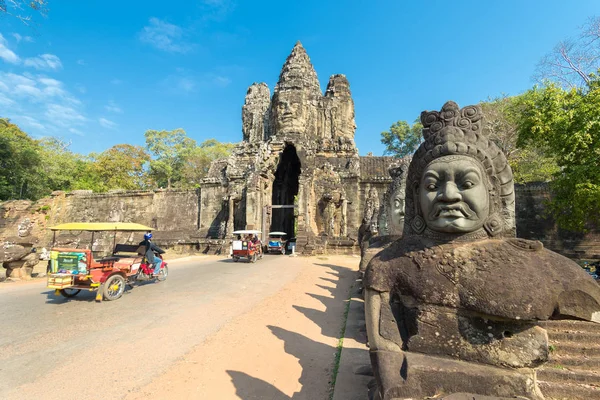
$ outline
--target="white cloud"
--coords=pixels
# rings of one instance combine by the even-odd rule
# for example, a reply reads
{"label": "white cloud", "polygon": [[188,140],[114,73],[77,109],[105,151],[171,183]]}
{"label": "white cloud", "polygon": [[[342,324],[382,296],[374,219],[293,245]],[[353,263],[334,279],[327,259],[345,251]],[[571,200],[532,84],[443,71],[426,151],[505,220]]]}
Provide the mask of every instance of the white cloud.
{"label": "white cloud", "polygon": [[222,87],[226,87],[227,86],[231,83],[231,79],[227,77],[223,76],[215,76],[212,81],[215,85]]}
{"label": "white cloud", "polygon": [[41,75],[23,74],[23,75],[11,73],[0,72],[0,83],[1,81],[0,90],[5,92],[12,97],[17,100],[34,103],[59,101],[71,104],[80,104],[80,101],[65,89],[61,81]]}
{"label": "white cloud", "polygon": [[15,103],[12,99],[8,98],[5,94],[1,93],[0,94],[0,105],[7,107],[14,106],[15,104]]}
{"label": "white cloud", "polygon": [[184,31],[181,27],[162,21],[158,18],[152,17],[149,21],[149,25],[144,27],[142,31],[139,35],[140,40],[151,45],[160,50],[169,52],[184,53],[188,52],[192,46],[183,40]]}
{"label": "white cloud", "polygon": [[18,43],[22,41],[27,42],[33,42],[33,38],[29,36],[23,36],[17,33],[12,33],[12,35]]}
{"label": "white cloud", "polygon": [[58,70],[62,68],[62,64],[58,56],[51,54],[43,54],[36,57],[29,58],[25,59],[24,64],[26,66],[31,67],[42,70],[43,69]]}
{"label": "white cloud", "polygon": [[51,121],[55,124],[67,128],[72,124],[81,124],[86,121],[86,118],[76,110],[73,108],[68,106],[57,104],[48,104],[46,108],[45,115],[49,121]]}
{"label": "white cloud", "polygon": [[123,113],[122,109],[113,101],[112,100],[107,103],[109,104],[104,107],[107,111],[114,113]]}
{"label": "white cloud", "polygon": [[118,125],[114,122],[102,117],[98,119],[99,124],[103,127],[109,129],[113,129],[117,127]]}
{"label": "white cloud", "polygon": [[20,59],[12,50],[8,49],[7,44],[7,42],[2,35],[1,33],[0,35],[0,59],[2,59],[6,62],[13,64],[16,64],[20,63]]}
{"label": "white cloud", "polygon": [[17,121],[21,125],[22,125],[36,129],[42,130],[46,130],[46,127],[36,119],[32,117],[24,115],[16,115],[18,116],[13,116],[13,120]]}
{"label": "white cloud", "polygon": [[84,136],[83,132],[80,131],[80,130],[73,128],[69,128],[68,131],[79,136]]}
{"label": "white cloud", "polygon": [[77,64],[83,66],[87,65],[85,61],[83,59],[79,59],[78,61],[77,59]]}

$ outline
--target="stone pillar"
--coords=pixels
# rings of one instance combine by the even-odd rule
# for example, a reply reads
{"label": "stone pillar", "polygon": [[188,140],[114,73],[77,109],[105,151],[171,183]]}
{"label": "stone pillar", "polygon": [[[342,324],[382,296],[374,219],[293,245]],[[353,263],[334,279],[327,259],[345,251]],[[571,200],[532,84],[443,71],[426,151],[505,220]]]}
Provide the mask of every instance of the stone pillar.
{"label": "stone pillar", "polygon": [[342,200],[341,211],[342,215],[341,220],[341,235],[339,236],[346,237],[347,237],[347,199],[343,198]]}
{"label": "stone pillar", "polygon": [[231,234],[234,230],[234,200],[232,196],[228,196],[228,217],[226,231],[226,235],[231,235]]}

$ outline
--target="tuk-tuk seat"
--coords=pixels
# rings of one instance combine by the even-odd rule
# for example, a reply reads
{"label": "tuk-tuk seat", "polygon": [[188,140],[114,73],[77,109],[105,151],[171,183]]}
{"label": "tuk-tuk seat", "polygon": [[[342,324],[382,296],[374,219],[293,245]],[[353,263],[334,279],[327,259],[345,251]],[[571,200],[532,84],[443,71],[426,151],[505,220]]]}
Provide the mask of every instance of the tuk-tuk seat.
{"label": "tuk-tuk seat", "polygon": [[113,254],[114,255],[118,253],[134,253],[138,255],[144,255],[145,251],[145,246],[125,244],[117,244],[114,249]]}
{"label": "tuk-tuk seat", "polygon": [[96,262],[102,263],[119,261],[121,257],[117,256],[108,256],[101,259],[96,260]]}

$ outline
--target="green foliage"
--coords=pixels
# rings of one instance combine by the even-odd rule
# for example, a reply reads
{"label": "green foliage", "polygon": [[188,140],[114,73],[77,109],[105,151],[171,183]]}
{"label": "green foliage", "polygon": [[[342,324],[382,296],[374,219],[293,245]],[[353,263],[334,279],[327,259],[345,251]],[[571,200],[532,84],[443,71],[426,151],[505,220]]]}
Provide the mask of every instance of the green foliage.
{"label": "green foliage", "polygon": [[554,196],[549,204],[552,212],[560,226],[570,230],[584,231],[590,222],[597,226],[600,222],[600,81],[595,77],[586,90],[576,89],[564,90],[553,83],[541,88],[534,88],[525,93],[520,100],[521,115],[518,124],[519,136],[518,145],[529,145],[542,146],[550,151],[560,169],[556,172],[552,187]]}
{"label": "green foliage", "polygon": [[198,187],[200,180],[206,176],[209,170],[211,162],[215,160],[225,158],[229,156],[235,145],[231,143],[223,143],[219,142],[215,139],[210,139],[203,142],[198,146],[189,148],[185,155],[181,173],[182,179],[180,183],[180,187],[189,188]]}
{"label": "green foliage", "polygon": [[381,142],[387,147],[383,154],[391,155],[397,157],[402,157],[413,154],[414,152],[422,141],[422,126],[419,120],[417,118],[411,127],[406,121],[398,121],[392,124],[389,131],[385,131],[381,133]]}
{"label": "green foliage", "polygon": [[104,192],[112,189],[139,190],[149,189],[157,185],[170,187],[189,188],[198,187],[200,179],[207,175],[211,161],[229,156],[234,145],[229,143],[221,143],[214,139],[210,139],[197,146],[195,141],[187,136],[182,129],[171,131],[146,131],[146,140],[148,149],[154,156],[153,159],[143,147],[126,144],[118,144],[101,153],[92,153],[86,156],[72,152],[69,148],[70,144],[57,138],[47,137],[36,141],[7,119],[0,119],[0,201],[11,199],[36,199],[48,195],[55,190],[64,190],[87,189],[96,192]]}
{"label": "green foliage", "polygon": [[119,144],[97,155],[93,155],[95,171],[106,190],[118,188],[128,190],[139,190],[146,189],[149,185],[147,174],[147,169],[150,157],[143,147],[126,144]]}
{"label": "green foliage", "polygon": [[35,186],[37,171],[41,162],[39,154],[39,144],[7,119],[0,119],[0,200],[29,198],[37,195],[36,184]]}
{"label": "green foliage", "polygon": [[490,138],[505,154],[513,172],[516,183],[523,183],[537,181],[550,181],[559,169],[554,159],[550,154],[547,148],[534,144],[517,143],[518,139],[518,122],[523,111],[522,107],[521,96],[510,97],[503,96],[480,103],[485,116],[483,130]]}
{"label": "green foliage", "polygon": [[186,132],[182,129],[176,129],[172,131],[164,131],[148,130],[145,134],[147,149],[154,157],[150,162],[150,174],[156,184],[162,187],[171,188],[173,184],[181,180],[181,172],[186,158],[193,150],[196,146],[196,142],[192,139],[187,137]]}

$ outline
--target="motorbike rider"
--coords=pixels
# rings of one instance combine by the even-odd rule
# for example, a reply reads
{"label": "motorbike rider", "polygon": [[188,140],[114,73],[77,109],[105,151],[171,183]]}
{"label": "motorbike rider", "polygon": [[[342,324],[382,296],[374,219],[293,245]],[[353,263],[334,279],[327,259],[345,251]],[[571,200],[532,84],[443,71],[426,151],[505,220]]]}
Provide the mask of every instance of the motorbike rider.
{"label": "motorbike rider", "polygon": [[159,257],[155,257],[155,252],[159,254],[163,254],[166,252],[150,241],[153,233],[148,232],[144,236],[144,241],[140,242],[139,246],[145,246],[144,254],[146,259],[149,264],[153,264],[154,268],[153,275],[158,275],[160,271],[160,268],[163,260]]}

